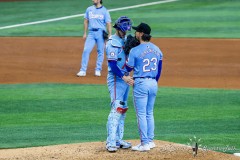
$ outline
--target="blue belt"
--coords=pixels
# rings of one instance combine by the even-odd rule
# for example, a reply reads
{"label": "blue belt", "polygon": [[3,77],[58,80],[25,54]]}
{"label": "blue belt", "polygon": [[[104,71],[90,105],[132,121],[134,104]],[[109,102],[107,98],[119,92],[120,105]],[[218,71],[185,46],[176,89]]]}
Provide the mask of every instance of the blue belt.
{"label": "blue belt", "polygon": [[100,29],[98,28],[94,28],[90,29],[90,31],[98,31]]}
{"label": "blue belt", "polygon": [[148,76],[144,77],[133,77],[134,80],[139,78],[140,79],[156,79],[156,77],[153,77]]}

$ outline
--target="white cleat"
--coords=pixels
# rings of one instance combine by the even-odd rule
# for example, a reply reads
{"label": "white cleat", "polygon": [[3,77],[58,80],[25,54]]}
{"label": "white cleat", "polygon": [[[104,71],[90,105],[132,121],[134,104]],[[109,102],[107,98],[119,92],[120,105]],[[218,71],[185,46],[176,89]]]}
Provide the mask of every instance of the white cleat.
{"label": "white cleat", "polygon": [[130,142],[128,142],[121,140],[120,142],[116,142],[116,144],[117,148],[121,148],[126,149],[133,147],[132,146]]}
{"label": "white cleat", "polygon": [[116,146],[106,146],[106,149],[110,152],[116,152],[118,150]]}
{"label": "white cleat", "polygon": [[151,150],[152,149],[156,147],[155,143],[153,142],[149,142],[149,146]]}
{"label": "white cleat", "polygon": [[143,144],[138,144],[140,145],[134,146],[132,148],[133,151],[138,151],[143,152],[150,151],[150,148],[148,144],[142,145]]}
{"label": "white cleat", "polygon": [[81,77],[86,76],[86,72],[84,71],[79,71],[77,74],[78,77]]}
{"label": "white cleat", "polygon": [[95,76],[101,77],[99,76],[101,76],[101,72],[99,71],[95,71]]}

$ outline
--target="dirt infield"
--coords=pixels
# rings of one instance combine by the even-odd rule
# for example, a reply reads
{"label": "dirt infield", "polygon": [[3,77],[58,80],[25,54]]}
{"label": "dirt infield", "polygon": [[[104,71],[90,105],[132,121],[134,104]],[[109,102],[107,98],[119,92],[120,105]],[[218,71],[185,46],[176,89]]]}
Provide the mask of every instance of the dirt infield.
{"label": "dirt infield", "polygon": [[[77,83],[106,84],[107,66],[106,57],[105,59],[103,67],[102,77],[94,77],[94,71],[96,59],[96,48],[91,55],[87,75],[86,77],[81,78],[75,77],[80,67],[81,53],[83,49],[83,42],[82,38],[54,38],[46,37],[44,38],[28,37],[8,38],[3,36],[0,40],[0,57],[0,84],[27,83]],[[240,89],[240,40],[234,39],[176,39],[171,38],[167,39],[153,39],[153,42],[159,45],[164,54],[162,77],[158,85],[163,86],[186,87],[217,88],[221,88]]]}
{"label": "dirt infield", "polygon": [[[2,37],[0,40],[0,84],[33,83],[53,83],[106,84],[107,64],[105,60],[101,77],[95,77],[94,72],[96,57],[96,48],[91,55],[89,66],[86,77],[75,77],[80,67],[81,53],[83,49],[83,40],[78,37],[61,38],[45,37],[18,37],[14,38]],[[162,78],[160,79],[159,86],[187,87],[208,88],[240,89],[240,40],[232,39],[185,39],[161,38],[163,39],[152,39],[160,47],[164,54]],[[22,149],[14,149],[0,150],[0,159],[20,159],[24,160],[37,159],[61,159],[65,160],[74,159],[132,159],[151,159],[164,160],[168,159],[181,160],[185,159],[208,160],[231,160],[240,159],[232,155],[217,152],[200,150],[198,156],[194,158],[190,148],[186,146],[160,141],[156,141],[158,147],[147,153],[132,152],[131,150],[121,150],[114,154],[109,154],[104,147],[104,142],[86,143],[42,147],[38,147]],[[131,141],[135,146],[139,141]]]}

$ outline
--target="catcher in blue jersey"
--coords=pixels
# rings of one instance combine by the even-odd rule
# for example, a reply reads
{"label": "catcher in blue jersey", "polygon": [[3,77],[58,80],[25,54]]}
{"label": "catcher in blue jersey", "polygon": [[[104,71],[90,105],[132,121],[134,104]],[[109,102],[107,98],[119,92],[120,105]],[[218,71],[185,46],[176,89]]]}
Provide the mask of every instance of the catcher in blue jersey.
{"label": "catcher in blue jersey", "polygon": [[161,51],[157,46],[150,42],[151,37],[150,32],[151,34],[151,29],[149,25],[145,23],[141,23],[136,27],[132,27],[135,31],[135,37],[140,41],[140,45],[131,49],[129,55],[126,65],[128,71],[134,70],[133,77],[134,80],[133,91],[134,104],[137,117],[139,131],[141,143],[139,145],[131,147],[133,151],[148,151],[156,146],[153,141],[154,137],[154,117],[153,113],[155,100],[157,93],[158,89],[158,85],[157,83],[160,77],[162,68],[162,59],[163,55]]}
{"label": "catcher in blue jersey", "polygon": [[[81,67],[80,71],[77,74],[77,76],[86,76],[87,68],[90,54],[93,49],[94,45],[97,44],[97,53],[98,53],[95,71],[95,76],[101,76],[102,65],[104,58],[104,45],[105,47],[104,33],[106,33],[106,27],[107,25],[107,30],[109,35],[111,35],[111,18],[109,13],[106,8],[102,5],[102,0],[91,0],[93,1],[93,5],[87,8],[84,18],[84,33],[83,38],[85,42],[84,48],[82,56]],[[88,32],[88,37],[87,34],[87,30]]]}
{"label": "catcher in blue jersey", "polygon": [[133,79],[129,75],[125,67],[126,65],[127,56],[123,49],[124,42],[127,31],[131,30],[132,21],[126,16],[121,16],[123,17],[118,18],[113,26],[116,30],[115,34],[111,36],[106,44],[106,52],[108,63],[108,69],[107,84],[111,99],[111,109],[110,113],[108,117],[107,126],[107,132],[106,149],[110,152],[115,152],[119,148],[130,148],[132,144],[123,140],[124,128],[124,122],[128,108],[127,103],[128,96],[129,90],[129,85],[133,85]]}

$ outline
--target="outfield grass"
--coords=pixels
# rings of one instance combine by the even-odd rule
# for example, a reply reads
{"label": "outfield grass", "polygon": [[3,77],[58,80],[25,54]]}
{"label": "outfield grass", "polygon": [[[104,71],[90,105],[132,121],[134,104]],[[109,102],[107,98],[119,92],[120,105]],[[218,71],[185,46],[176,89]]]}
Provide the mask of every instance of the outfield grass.
{"label": "outfield grass", "polygon": [[[93,141],[105,141],[106,137],[106,127],[107,117],[110,110],[110,100],[108,91],[106,85],[48,84],[30,84],[22,85],[0,85],[0,141],[1,139],[0,148],[12,148],[74,143]],[[240,115],[239,104],[240,90],[204,89],[174,88],[159,88],[155,106],[155,121],[156,125],[155,136],[157,140],[165,140],[185,144],[194,136],[201,138],[201,142],[203,146],[212,147],[220,147],[233,146],[240,149],[240,123],[239,125]],[[136,120],[135,112],[133,108],[132,97],[130,92],[129,103],[129,110],[127,114],[125,134],[125,139],[139,139]],[[231,149],[228,153],[236,152]]]}
{"label": "outfield grass", "polygon": [[[223,0],[206,0],[202,1],[190,0],[179,0],[179,1],[138,8],[123,10],[122,11],[110,12],[113,22],[120,16],[126,15],[133,19],[135,25],[136,25],[143,21],[150,24],[153,30],[152,35],[155,37],[183,37],[206,38],[240,38],[240,9],[240,1],[236,0],[227,1]],[[0,27],[17,24],[43,20],[78,14],[83,14],[88,6],[92,4],[92,1],[83,0],[85,1],[73,0],[69,1],[63,0],[47,0],[45,1],[17,2],[12,2],[0,3]],[[14,28],[0,30],[0,36],[83,36],[83,17],[78,17],[59,21]],[[104,3],[108,9],[112,9],[145,3],[154,2],[152,1],[145,0],[123,1],[106,1]]]}

